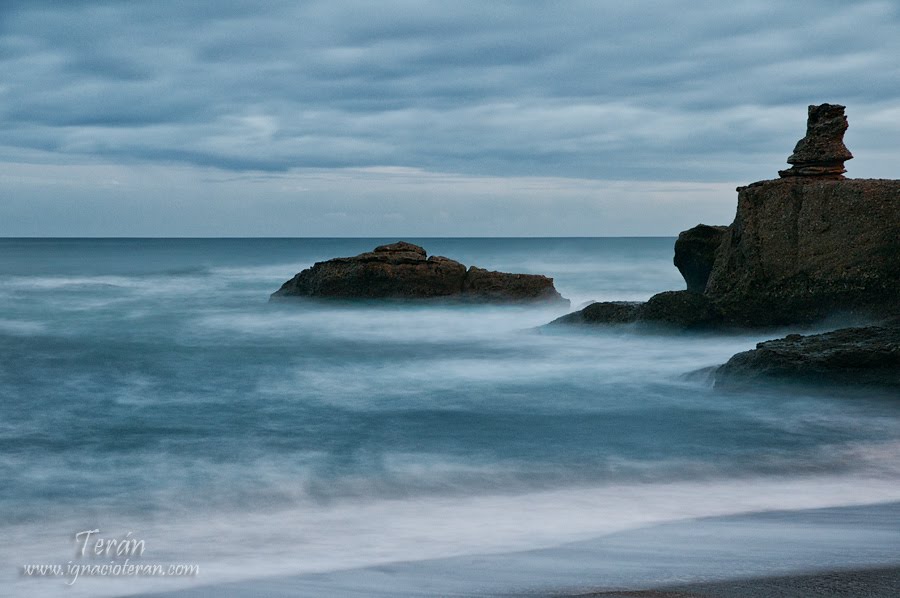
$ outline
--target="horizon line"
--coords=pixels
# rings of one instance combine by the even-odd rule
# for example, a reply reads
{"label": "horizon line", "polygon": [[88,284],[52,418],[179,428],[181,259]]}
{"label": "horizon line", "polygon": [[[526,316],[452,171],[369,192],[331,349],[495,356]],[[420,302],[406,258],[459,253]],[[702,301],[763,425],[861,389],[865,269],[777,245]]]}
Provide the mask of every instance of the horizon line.
{"label": "horizon line", "polygon": [[337,239],[358,240],[406,238],[423,239],[582,239],[615,238],[623,239],[630,238],[672,238],[678,235],[605,235],[587,236],[583,235],[551,236],[514,236],[510,235],[492,236],[430,236],[408,235],[366,236],[299,236],[295,237],[277,236],[0,236],[0,240],[121,240],[125,239],[144,240],[169,240],[173,239],[194,240],[256,239],[287,240],[332,240]]}

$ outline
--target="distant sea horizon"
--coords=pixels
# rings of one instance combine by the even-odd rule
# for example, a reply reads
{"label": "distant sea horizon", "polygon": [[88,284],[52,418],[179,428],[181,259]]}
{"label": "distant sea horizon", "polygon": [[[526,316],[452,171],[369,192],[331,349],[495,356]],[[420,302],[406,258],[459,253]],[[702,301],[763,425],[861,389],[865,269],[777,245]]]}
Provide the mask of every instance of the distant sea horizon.
{"label": "distant sea horizon", "polygon": [[0,236],[0,239],[139,239],[259,239],[379,239],[396,238],[403,239],[408,237],[422,240],[427,239],[569,239],[626,238],[667,238],[677,238],[677,233],[673,235],[605,235],[583,236],[520,236],[503,235],[495,236],[455,236],[451,235],[439,236],[396,235],[392,236],[298,236],[294,237],[284,236],[242,236],[238,235],[222,236],[119,236],[112,235],[103,236]]}

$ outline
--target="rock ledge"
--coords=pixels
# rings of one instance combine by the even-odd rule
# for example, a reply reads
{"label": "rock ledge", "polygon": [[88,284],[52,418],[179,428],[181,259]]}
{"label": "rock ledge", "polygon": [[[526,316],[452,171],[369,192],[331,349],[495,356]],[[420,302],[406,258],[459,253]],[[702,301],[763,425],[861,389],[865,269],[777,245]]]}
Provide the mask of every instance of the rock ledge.
{"label": "rock ledge", "polygon": [[900,388],[900,328],[875,326],[838,329],[831,332],[807,336],[792,334],[783,338],[760,343],[752,350],[736,354],[716,371],[716,387],[740,387],[766,381],[773,382],[826,383]]}
{"label": "rock ledge", "polygon": [[350,299],[451,300],[482,303],[569,303],[555,289],[552,278],[540,275],[495,272],[473,266],[469,268],[457,261],[441,256],[428,256],[424,248],[407,242],[399,242],[377,247],[371,252],[319,262],[297,274],[272,295],[271,299],[294,298],[300,297],[334,299]]}

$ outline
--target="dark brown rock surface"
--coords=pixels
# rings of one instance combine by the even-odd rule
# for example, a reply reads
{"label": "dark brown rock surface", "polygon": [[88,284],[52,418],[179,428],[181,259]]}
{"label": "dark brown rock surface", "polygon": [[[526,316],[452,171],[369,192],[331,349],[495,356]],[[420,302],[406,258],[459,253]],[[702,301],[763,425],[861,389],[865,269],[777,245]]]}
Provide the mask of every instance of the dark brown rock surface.
{"label": "dark brown rock surface", "polygon": [[742,326],[763,326],[811,322],[836,312],[850,312],[885,317],[900,309],[900,181],[859,179],[829,180],[787,178],[757,183],[739,189],[736,219],[725,234],[704,293],[714,302],[729,323]]}
{"label": "dark brown rock surface", "polygon": [[720,322],[720,316],[711,302],[701,294],[684,291],[667,291],[653,296],[646,302],[600,302],[591,304],[580,310],[554,320],[551,325],[585,324],[592,325],[626,324],[635,323],[685,330],[699,330],[714,327]]}
{"label": "dark brown rock surface", "polygon": [[448,258],[439,256],[428,257],[424,248],[410,243],[399,242],[378,247],[372,251],[352,257],[338,258],[318,263],[296,275],[272,295],[273,299],[295,297],[346,299],[441,299],[491,303],[566,302],[554,288],[553,279],[539,275],[494,272],[474,267],[467,270],[463,264]]}
{"label": "dark brown rock surface", "polygon": [[752,350],[736,354],[716,371],[716,386],[739,386],[765,381],[779,381],[834,384],[871,385],[900,388],[900,328],[871,326],[856,328],[847,328],[821,334],[805,336],[793,334],[783,338],[760,343]]}
{"label": "dark brown rock surface", "polygon": [[845,106],[827,103],[819,105],[809,105],[808,110],[807,130],[805,136],[796,145],[793,153],[787,160],[793,167],[778,172],[781,177],[820,177],[841,178],[845,172],[844,161],[854,158],[843,142],[843,136],[848,127],[848,122],[844,113]]}
{"label": "dark brown rock surface", "polygon": [[653,295],[641,309],[638,320],[644,322],[661,324],[690,330],[711,328],[720,324],[721,316],[712,302],[704,295],[687,291],[669,291]]}
{"label": "dark brown rock surface", "polygon": [[715,259],[716,252],[728,227],[700,224],[679,234],[674,247],[674,263],[686,281],[688,292],[701,293],[705,290]]}
{"label": "dark brown rock surface", "polygon": [[567,324],[594,324],[598,325],[631,323],[637,321],[641,310],[645,303],[639,302],[599,302],[593,303],[578,311],[563,316],[553,321],[550,325]]}
{"label": "dark brown rock surface", "polygon": [[508,301],[514,298],[538,301],[561,301],[561,297],[554,287],[552,279],[540,275],[514,274],[492,271],[472,266],[468,271],[464,279],[462,289],[462,295],[469,300],[488,302],[499,302]]}

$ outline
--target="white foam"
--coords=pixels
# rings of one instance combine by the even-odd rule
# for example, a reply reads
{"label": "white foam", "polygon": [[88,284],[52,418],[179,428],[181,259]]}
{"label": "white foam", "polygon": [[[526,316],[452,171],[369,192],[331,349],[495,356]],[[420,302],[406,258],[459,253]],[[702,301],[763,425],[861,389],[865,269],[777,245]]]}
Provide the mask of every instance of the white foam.
{"label": "white foam", "polygon": [[[307,504],[275,512],[205,513],[183,518],[158,518],[152,521],[125,519],[103,522],[110,535],[130,531],[146,540],[145,562],[199,563],[201,575],[198,579],[83,579],[70,588],[63,588],[61,580],[8,580],[11,592],[65,590],[68,596],[97,596],[185,587],[198,583],[219,583],[260,577],[332,571],[394,562],[533,549],[586,539],[668,521],[773,510],[796,510],[900,501],[897,467],[884,464],[893,473],[879,476],[854,475],[789,478],[743,478],[703,482],[636,484],[570,489],[523,494],[406,500],[348,501],[323,505]],[[3,562],[65,562],[72,559],[72,543],[65,537],[90,524],[70,520],[50,526],[21,526],[8,531],[2,551]],[[884,458],[897,463],[897,445],[875,450]]]}

